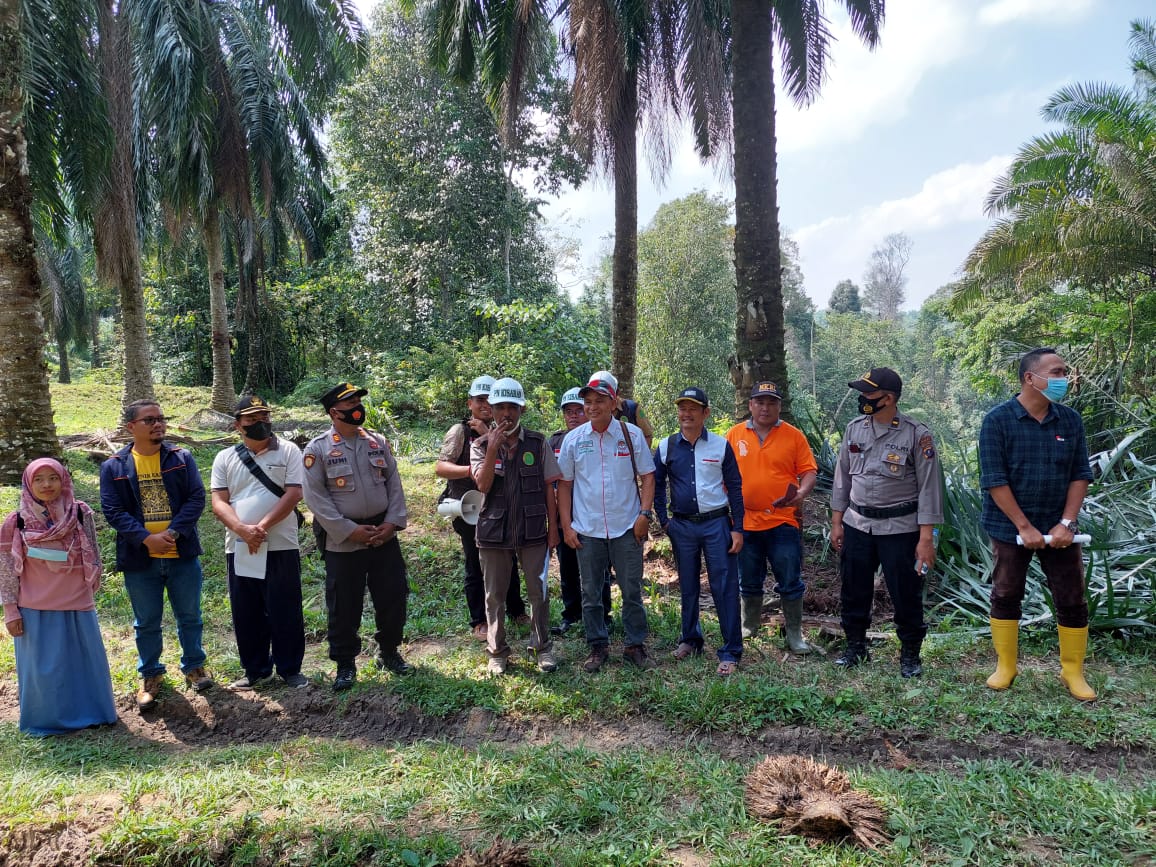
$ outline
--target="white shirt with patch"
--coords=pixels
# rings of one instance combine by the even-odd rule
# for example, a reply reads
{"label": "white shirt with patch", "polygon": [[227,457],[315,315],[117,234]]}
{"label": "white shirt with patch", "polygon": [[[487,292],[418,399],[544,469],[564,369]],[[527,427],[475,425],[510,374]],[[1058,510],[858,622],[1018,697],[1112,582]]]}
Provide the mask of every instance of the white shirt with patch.
{"label": "white shirt with patch", "polygon": [[[274,509],[279,499],[245,466],[234,447],[228,447],[214,457],[209,484],[212,490],[228,490],[231,505],[244,523],[255,523]],[[274,446],[253,457],[256,464],[273,482],[283,488],[303,486],[304,470],[301,451],[293,442],[274,436]],[[267,538],[268,550],[275,551],[299,549],[297,518],[292,510],[286,517],[269,529]],[[234,553],[238,536],[227,528],[226,533],[226,553]]]}
{"label": "white shirt with patch", "polygon": [[634,478],[634,470],[625,437],[629,434],[639,476],[654,473],[654,461],[638,426],[613,419],[605,432],[599,434],[588,421],[565,436],[558,458],[559,467],[564,480],[573,482],[571,527],[579,534],[599,538],[612,539],[620,537],[633,528],[641,507]]}

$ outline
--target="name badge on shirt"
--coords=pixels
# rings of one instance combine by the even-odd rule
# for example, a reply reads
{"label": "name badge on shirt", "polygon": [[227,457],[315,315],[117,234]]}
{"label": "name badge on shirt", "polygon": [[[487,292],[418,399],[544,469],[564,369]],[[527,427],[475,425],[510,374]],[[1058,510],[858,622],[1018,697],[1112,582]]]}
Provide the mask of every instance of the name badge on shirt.
{"label": "name badge on shirt", "polygon": [[30,546],[26,548],[28,557],[42,560],[56,562],[66,562],[68,559],[68,550],[52,549]]}

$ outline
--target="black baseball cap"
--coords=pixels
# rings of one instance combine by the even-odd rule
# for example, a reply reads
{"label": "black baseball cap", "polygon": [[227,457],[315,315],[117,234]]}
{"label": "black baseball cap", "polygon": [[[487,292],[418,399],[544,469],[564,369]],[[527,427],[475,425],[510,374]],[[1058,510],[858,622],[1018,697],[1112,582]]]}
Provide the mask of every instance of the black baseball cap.
{"label": "black baseball cap", "polygon": [[892,392],[899,396],[902,390],[902,380],[898,373],[887,367],[877,367],[864,374],[858,379],[848,383],[849,387],[864,393],[880,390]]}
{"label": "black baseball cap", "polygon": [[698,387],[689,387],[684,389],[675,399],[675,404],[677,405],[684,401],[690,401],[698,404],[704,407],[709,407],[709,402],[708,397],[705,391]]}
{"label": "black baseball cap", "polygon": [[234,414],[235,419],[238,419],[245,415],[258,412],[270,412],[271,408],[262,398],[256,395],[245,395],[240,398],[235,407]]}
{"label": "black baseball cap", "polygon": [[345,382],[334,387],[324,394],[320,399],[323,408],[327,411],[337,403],[350,397],[355,397],[359,398],[368,394],[368,390],[354,385],[348,382]]}
{"label": "black baseball cap", "polygon": [[761,397],[769,397],[782,400],[782,395],[774,382],[768,381],[763,381],[755,384],[750,393],[750,399]]}

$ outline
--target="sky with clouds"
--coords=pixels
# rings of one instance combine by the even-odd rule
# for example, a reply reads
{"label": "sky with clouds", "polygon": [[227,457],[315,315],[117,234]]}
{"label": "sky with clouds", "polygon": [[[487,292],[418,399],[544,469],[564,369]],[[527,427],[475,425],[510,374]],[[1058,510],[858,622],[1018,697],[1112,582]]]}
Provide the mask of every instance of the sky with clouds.
{"label": "sky with clouds", "polygon": [[[1048,129],[1038,109],[1063,84],[1087,81],[1131,82],[1127,59],[1130,20],[1153,16],[1152,0],[887,0],[881,43],[873,53],[860,44],[839,12],[843,5],[833,0],[827,4],[835,37],[828,79],[816,103],[799,109],[781,95],[777,105],[780,223],[800,246],[807,293],[822,307],[837,281],[848,277],[859,284],[871,250],[887,233],[904,232],[913,240],[906,307],[913,308],[954,277],[967,253],[989,223],[982,204],[992,184],[1024,142]],[[608,249],[606,240],[613,229],[613,198],[609,183],[597,179],[542,206],[552,232],[579,241],[581,262],[559,277],[573,291]],[[639,166],[639,220],[644,228],[660,205],[702,188],[733,200],[733,180],[700,163],[685,136],[676,148],[666,180],[657,188],[644,165]],[[366,12],[377,0],[358,0]]]}

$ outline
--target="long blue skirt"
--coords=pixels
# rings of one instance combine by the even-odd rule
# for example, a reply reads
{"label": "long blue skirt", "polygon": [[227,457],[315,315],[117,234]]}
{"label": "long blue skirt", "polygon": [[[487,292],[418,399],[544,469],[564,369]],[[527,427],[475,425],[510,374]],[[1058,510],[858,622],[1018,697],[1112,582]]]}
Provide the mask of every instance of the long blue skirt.
{"label": "long blue skirt", "polygon": [[24,733],[36,736],[54,735],[98,725],[115,723],[117,719],[109,666],[95,611],[49,611],[21,608],[25,634],[14,640],[20,714],[19,728]]}

